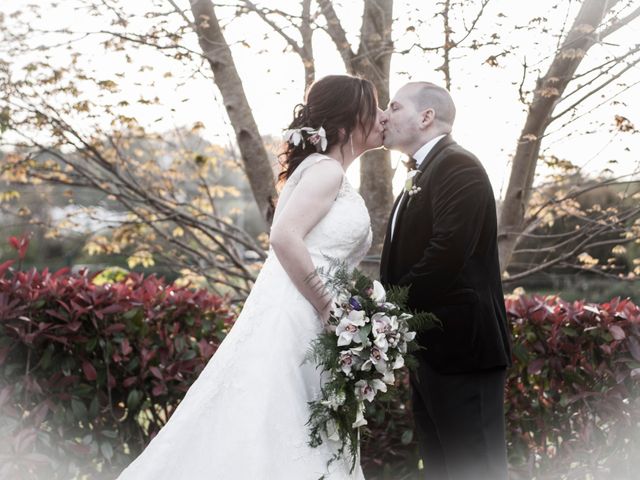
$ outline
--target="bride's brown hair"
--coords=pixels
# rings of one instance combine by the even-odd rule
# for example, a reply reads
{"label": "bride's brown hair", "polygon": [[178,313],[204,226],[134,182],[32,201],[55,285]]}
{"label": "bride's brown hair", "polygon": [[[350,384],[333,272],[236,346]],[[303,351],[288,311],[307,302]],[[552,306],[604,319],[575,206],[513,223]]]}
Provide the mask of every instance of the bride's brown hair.
{"label": "bride's brown hair", "polygon": [[[329,75],[313,83],[307,91],[305,104],[297,104],[294,110],[294,119],[287,129],[298,129],[304,127],[309,127],[315,130],[323,127],[326,133],[327,143],[327,150],[336,145],[343,147],[348,143],[352,132],[359,125],[368,137],[375,124],[377,113],[377,93],[373,84],[366,79],[345,75]],[[279,182],[285,181],[308,155],[317,151],[316,146],[307,140],[296,145],[286,141],[280,156],[285,158],[281,161],[281,171],[278,177]]]}

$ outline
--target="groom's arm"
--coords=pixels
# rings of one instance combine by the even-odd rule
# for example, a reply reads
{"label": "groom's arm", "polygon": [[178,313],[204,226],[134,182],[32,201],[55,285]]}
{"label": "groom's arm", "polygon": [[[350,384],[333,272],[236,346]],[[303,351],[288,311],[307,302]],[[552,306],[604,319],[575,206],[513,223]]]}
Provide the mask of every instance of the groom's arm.
{"label": "groom's arm", "polygon": [[419,283],[420,287],[440,291],[449,289],[476,248],[483,226],[487,203],[491,200],[492,192],[484,171],[474,160],[463,154],[454,154],[442,160],[436,167],[431,180],[433,219],[433,236],[425,248],[422,257],[398,283],[403,286]]}

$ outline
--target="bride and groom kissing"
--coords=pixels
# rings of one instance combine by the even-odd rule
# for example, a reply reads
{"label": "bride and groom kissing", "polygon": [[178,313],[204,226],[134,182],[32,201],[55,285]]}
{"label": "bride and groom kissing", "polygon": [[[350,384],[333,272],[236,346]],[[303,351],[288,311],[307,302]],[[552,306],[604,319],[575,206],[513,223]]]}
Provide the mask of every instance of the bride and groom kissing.
{"label": "bride and groom kissing", "polygon": [[363,200],[347,179],[345,171],[363,152],[383,146],[410,156],[411,179],[392,207],[381,258],[380,280],[384,285],[408,287],[408,308],[435,313],[443,326],[417,334],[419,368],[411,373],[412,405],[423,478],[438,480],[498,480],[507,478],[503,399],[506,370],[512,361],[498,260],[495,199],[487,175],[479,160],[450,137],[457,110],[448,91],[429,82],[413,82],[401,87],[384,111],[378,108],[376,90],[369,80],[343,75],[330,75],[315,82],[308,90],[304,104],[298,105],[285,135],[279,179],[281,188],[271,230],[269,254],[234,326],[166,424],[137,459],[119,475],[121,480],[274,479],[364,479],[362,468],[345,461],[329,462],[335,451],[329,440],[314,448],[308,445],[308,404],[320,396],[323,379],[322,372],[304,360],[310,342],[327,327],[334,300],[317,272],[335,258],[355,268],[371,247],[370,217]]}

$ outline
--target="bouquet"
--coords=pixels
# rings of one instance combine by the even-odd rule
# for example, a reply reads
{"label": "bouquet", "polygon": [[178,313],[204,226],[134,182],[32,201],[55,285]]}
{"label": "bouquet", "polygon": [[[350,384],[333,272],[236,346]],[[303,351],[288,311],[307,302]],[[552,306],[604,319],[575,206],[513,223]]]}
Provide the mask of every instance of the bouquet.
{"label": "bouquet", "polygon": [[305,360],[313,362],[327,374],[327,381],[323,384],[321,398],[309,403],[311,412],[308,424],[310,428],[309,446],[317,447],[327,439],[338,442],[339,446],[329,464],[346,453],[351,456],[351,473],[355,467],[358,456],[359,429],[368,424],[365,415],[365,402],[373,402],[378,395],[392,396],[395,392],[395,371],[406,366],[413,369],[417,363],[411,353],[419,348],[414,340],[417,331],[429,329],[438,324],[438,319],[430,313],[412,314],[405,306],[408,294],[408,288],[394,288],[387,292],[379,282],[372,281],[356,269],[350,270],[344,265],[335,265],[328,272],[319,271],[320,276],[325,278],[327,287],[334,293],[334,305],[329,321],[329,328],[313,340]]}

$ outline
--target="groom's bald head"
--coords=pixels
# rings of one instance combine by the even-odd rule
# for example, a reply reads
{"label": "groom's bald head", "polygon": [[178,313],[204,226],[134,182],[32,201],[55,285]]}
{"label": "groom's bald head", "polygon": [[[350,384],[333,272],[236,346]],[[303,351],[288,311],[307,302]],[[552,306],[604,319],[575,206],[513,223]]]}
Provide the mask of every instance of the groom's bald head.
{"label": "groom's bald head", "polygon": [[401,87],[391,100],[388,107],[381,115],[381,122],[384,127],[384,146],[389,149],[397,150],[412,156],[420,147],[439,135],[451,133],[456,113],[455,106],[448,91],[430,82],[410,82]]}
{"label": "groom's bald head", "polygon": [[428,82],[411,82],[406,84],[404,88],[408,88],[410,98],[413,102],[417,111],[422,111],[431,107],[435,112],[435,120],[449,133],[454,122],[456,113],[456,108],[449,92],[445,89],[435,84]]}

